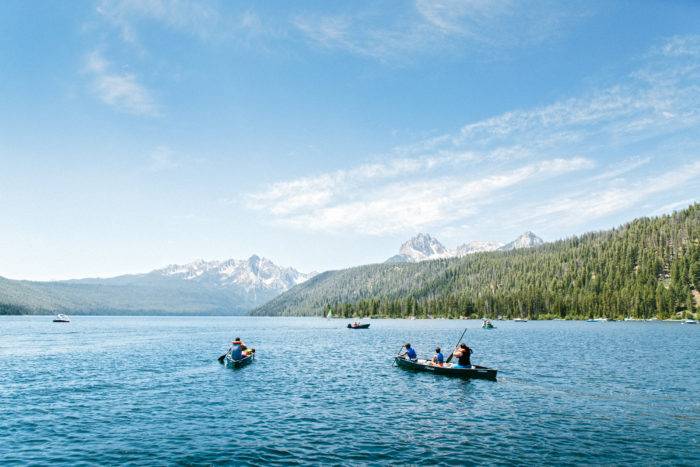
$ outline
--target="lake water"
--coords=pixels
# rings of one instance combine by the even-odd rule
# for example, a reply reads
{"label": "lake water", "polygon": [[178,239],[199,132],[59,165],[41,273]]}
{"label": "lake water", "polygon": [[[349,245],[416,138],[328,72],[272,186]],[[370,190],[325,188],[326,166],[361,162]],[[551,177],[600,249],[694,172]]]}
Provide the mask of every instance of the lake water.
{"label": "lake water", "polygon": [[[275,463],[446,464],[493,463],[700,464],[700,326],[663,323],[496,322],[497,330],[482,330],[476,321],[372,320],[370,330],[347,330],[343,320],[228,317],[74,317],[71,324],[55,324],[45,317],[0,317],[0,463],[101,464],[262,464]],[[466,341],[475,351],[472,362],[499,368],[499,381],[463,380],[401,370],[392,365],[392,357],[408,339],[422,355],[430,356],[436,344],[451,348],[467,324]],[[216,362],[229,340],[239,335],[258,351],[255,363],[239,370],[228,369]]]}

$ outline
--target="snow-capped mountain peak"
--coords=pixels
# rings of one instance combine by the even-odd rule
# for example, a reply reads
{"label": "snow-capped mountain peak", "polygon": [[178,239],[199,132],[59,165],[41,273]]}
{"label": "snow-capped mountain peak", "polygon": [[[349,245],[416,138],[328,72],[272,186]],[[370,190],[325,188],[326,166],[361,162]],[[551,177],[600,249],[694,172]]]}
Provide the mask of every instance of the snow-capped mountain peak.
{"label": "snow-capped mountain peak", "polygon": [[465,256],[469,254],[492,251],[497,250],[503,246],[503,244],[499,242],[487,241],[471,241],[466,243],[459,246],[453,250],[454,256],[460,257]]}
{"label": "snow-capped mountain peak", "polygon": [[449,251],[436,239],[428,234],[420,233],[402,244],[398,254],[387,261],[392,262],[417,262],[429,259],[436,259],[450,256]]}
{"label": "snow-capped mountain peak", "polygon": [[402,244],[399,254],[388,259],[387,262],[416,262],[435,259],[455,257],[462,257],[470,254],[493,251],[506,251],[523,248],[528,248],[538,246],[544,243],[542,239],[530,231],[527,231],[511,242],[504,244],[499,242],[489,241],[473,241],[465,243],[452,250],[448,250],[435,238],[428,234],[421,233]]}
{"label": "snow-capped mountain peak", "polygon": [[156,270],[150,274],[175,277],[185,280],[194,281],[217,287],[241,287],[248,291],[260,289],[272,290],[282,292],[312,277],[316,273],[304,274],[293,268],[286,268],[278,266],[269,259],[253,255],[247,259],[241,260],[232,259],[221,261],[209,261],[199,260],[183,265],[170,265],[162,269]]}
{"label": "snow-capped mountain peak", "polygon": [[543,244],[545,242],[531,231],[526,231],[513,241],[499,248],[501,250],[506,251],[515,249],[535,247]]}

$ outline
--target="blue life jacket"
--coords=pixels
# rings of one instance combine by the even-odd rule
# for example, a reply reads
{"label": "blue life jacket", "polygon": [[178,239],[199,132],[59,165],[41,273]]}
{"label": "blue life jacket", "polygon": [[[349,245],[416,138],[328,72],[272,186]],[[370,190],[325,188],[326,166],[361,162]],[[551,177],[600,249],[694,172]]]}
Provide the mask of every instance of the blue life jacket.
{"label": "blue life jacket", "polygon": [[407,349],[406,354],[410,359],[416,359],[417,357],[416,351],[411,347],[412,348]]}
{"label": "blue life jacket", "polygon": [[231,353],[231,358],[234,360],[241,360],[243,357],[243,353],[240,345],[237,344],[232,346],[230,351]]}
{"label": "blue life jacket", "polygon": [[440,352],[436,354],[436,361],[439,363],[443,363],[444,361],[444,357],[442,353]]}

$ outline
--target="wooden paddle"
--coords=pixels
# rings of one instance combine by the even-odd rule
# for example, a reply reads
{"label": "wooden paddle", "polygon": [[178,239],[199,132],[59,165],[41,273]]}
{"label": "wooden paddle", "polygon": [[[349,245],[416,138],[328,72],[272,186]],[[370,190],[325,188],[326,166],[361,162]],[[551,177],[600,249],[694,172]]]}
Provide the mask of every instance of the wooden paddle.
{"label": "wooden paddle", "polygon": [[[466,332],[467,328],[465,326],[465,329],[459,339],[457,343],[454,347],[453,349],[457,347],[460,343],[461,342],[463,337]],[[454,353],[454,349],[451,354],[449,356],[446,361],[446,363],[448,363],[452,360]]]}

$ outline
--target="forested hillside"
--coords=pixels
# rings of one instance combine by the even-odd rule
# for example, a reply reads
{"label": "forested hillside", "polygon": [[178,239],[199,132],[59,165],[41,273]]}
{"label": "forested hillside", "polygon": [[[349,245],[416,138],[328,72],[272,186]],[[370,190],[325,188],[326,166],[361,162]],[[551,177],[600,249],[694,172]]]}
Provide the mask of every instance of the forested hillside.
{"label": "forested hillside", "polygon": [[0,278],[0,314],[40,314],[64,312],[68,313],[101,314],[244,314],[247,308],[241,308],[241,303],[246,303],[243,297],[230,290],[224,290],[170,279],[130,282],[125,277],[103,280],[48,282],[17,281]]}
{"label": "forested hillside", "polygon": [[279,296],[252,312],[258,315],[324,315],[330,310],[334,316],[444,317],[481,316],[586,318],[596,316],[646,318],[656,316],[663,318],[697,310],[696,290],[700,288],[700,204],[694,204],[685,210],[655,218],[642,218],[612,230],[586,234],[528,249],[474,254],[460,259],[443,259],[418,263],[376,264],[323,273]]}

